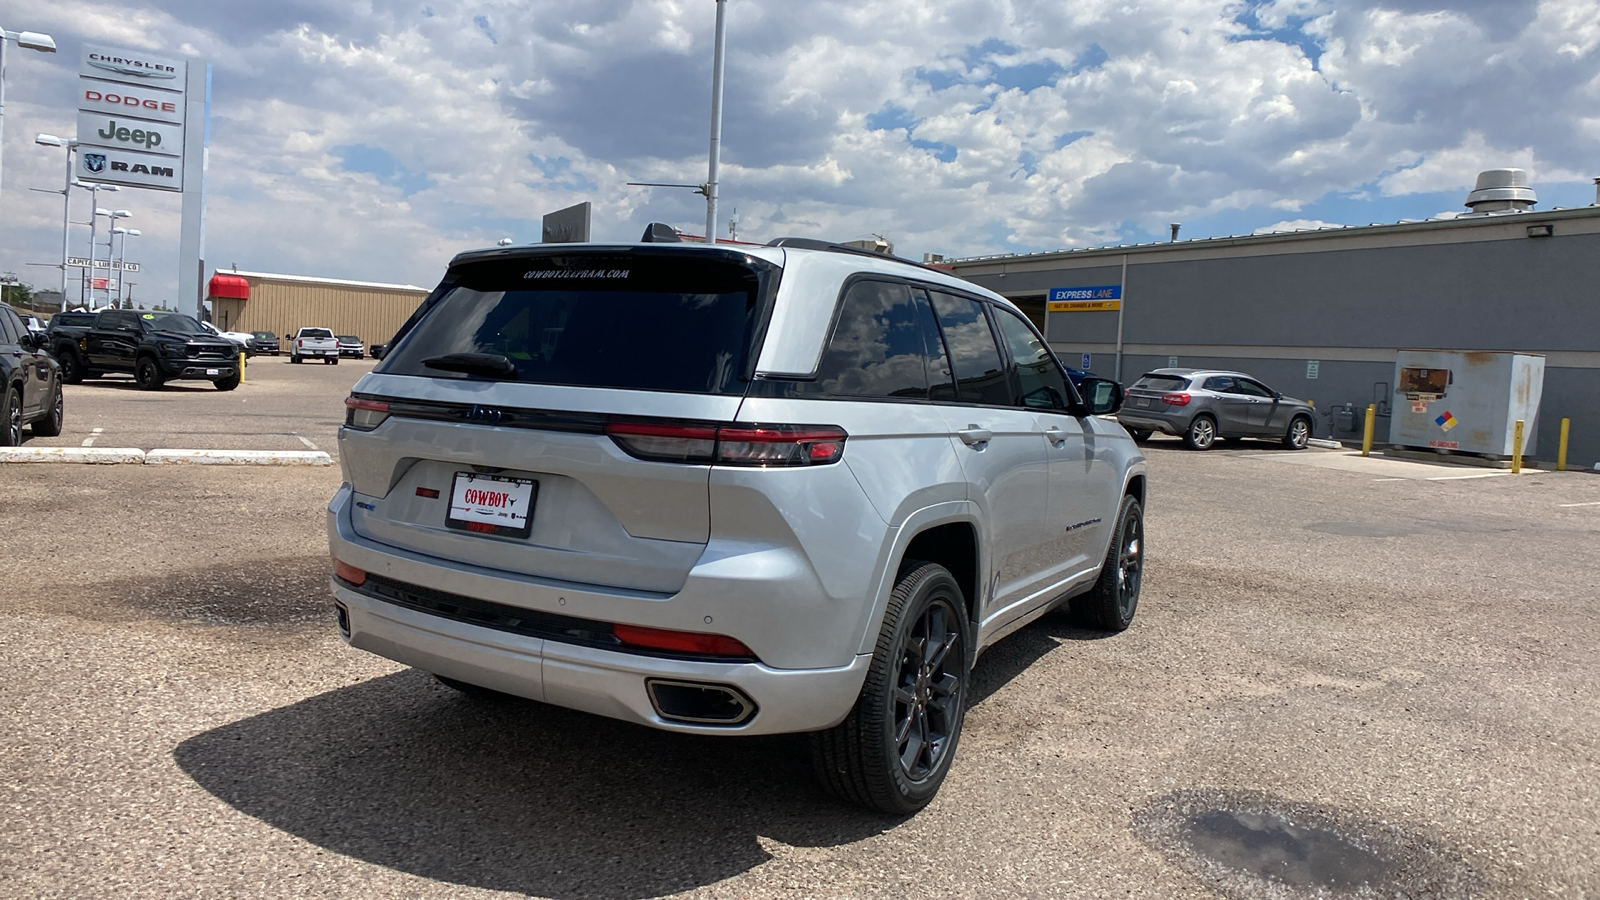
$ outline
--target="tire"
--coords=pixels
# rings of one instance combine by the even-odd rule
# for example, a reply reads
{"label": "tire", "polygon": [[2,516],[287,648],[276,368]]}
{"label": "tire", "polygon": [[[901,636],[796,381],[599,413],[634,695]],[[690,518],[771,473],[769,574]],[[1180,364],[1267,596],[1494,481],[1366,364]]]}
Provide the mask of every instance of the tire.
{"label": "tire", "polygon": [[476,700],[500,702],[505,702],[521,699],[510,694],[440,675],[434,673],[434,678],[441,684],[451,689]]}
{"label": "tire", "polygon": [[1184,437],[1185,444],[1191,449],[1204,451],[1210,449],[1215,442],[1217,437],[1215,420],[1208,414],[1201,414],[1194,417],[1185,432]]}
{"label": "tire", "polygon": [[1153,432],[1148,429],[1135,429],[1129,428],[1128,432],[1133,439],[1137,442],[1145,442],[1151,437]]}
{"label": "tire", "polygon": [[32,434],[36,437],[54,437],[59,435],[63,429],[64,419],[64,390],[58,382],[56,386],[55,399],[50,414],[44,418],[35,421],[31,426]]}
{"label": "tire", "polygon": [[212,381],[218,391],[231,391],[237,388],[241,382],[241,377],[237,374],[219,379]]}
{"label": "tire", "polygon": [[162,389],[166,377],[153,357],[145,356],[139,358],[136,364],[134,375],[136,383],[140,390],[151,391]]}
{"label": "tire", "polygon": [[23,424],[22,413],[22,398],[19,389],[13,387],[7,389],[0,401],[0,446],[12,447],[21,445]]}
{"label": "tire", "polygon": [[291,354],[288,361],[292,364],[299,364],[302,362],[302,358],[299,355]]}
{"label": "tire", "polygon": [[1282,445],[1288,450],[1303,450],[1308,446],[1311,435],[1311,420],[1305,416],[1295,416],[1291,421],[1287,431],[1282,440]]}
{"label": "tire", "polygon": [[339,364],[341,358],[335,357],[331,357],[330,362],[335,366]]}
{"label": "tire", "polygon": [[[811,736],[812,757],[817,776],[826,790],[841,799],[891,815],[910,815],[933,800],[955,757],[964,716],[972,657],[971,625],[960,586],[946,568],[932,563],[907,562],[891,595],[867,677],[854,707],[841,724]],[[928,633],[944,635],[930,651]]]}
{"label": "tire", "polygon": [[1113,535],[1099,578],[1089,591],[1070,600],[1071,617],[1079,624],[1106,631],[1119,632],[1129,627],[1136,613],[1141,585],[1145,548],[1142,508],[1135,497],[1128,495],[1123,498]]}
{"label": "tire", "polygon": [[63,382],[67,384],[80,384],[86,376],[86,371],[76,350],[68,350],[60,355],[58,359]]}

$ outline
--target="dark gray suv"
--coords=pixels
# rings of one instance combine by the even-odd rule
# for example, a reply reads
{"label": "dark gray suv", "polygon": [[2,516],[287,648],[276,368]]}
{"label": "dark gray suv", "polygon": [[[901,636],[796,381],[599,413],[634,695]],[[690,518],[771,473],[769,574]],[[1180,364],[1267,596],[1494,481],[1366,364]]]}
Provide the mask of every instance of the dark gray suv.
{"label": "dark gray suv", "polygon": [[898,815],[931,801],[954,758],[978,652],[1061,604],[1099,629],[1126,629],[1136,612],[1144,560],[1145,459],[1113,419],[1122,394],[1115,382],[1085,377],[1080,396],[1032,324],[1006,299],[929,267],[813,241],[787,240],[763,247],[561,244],[464,253],[395,339],[381,364],[355,384],[339,439],[345,482],[327,510],[339,630],[351,645],[422,669],[463,692],[499,691],[673,731],[726,735],[810,732],[820,780],[840,797]]}
{"label": "dark gray suv", "polygon": [[1190,449],[1207,450],[1220,438],[1260,438],[1277,441],[1291,450],[1305,449],[1312,434],[1315,409],[1307,402],[1288,397],[1241,372],[1180,368],[1160,368],[1144,374],[1128,389],[1125,408],[1116,415],[1119,422],[1139,441],[1157,431],[1182,437]]}

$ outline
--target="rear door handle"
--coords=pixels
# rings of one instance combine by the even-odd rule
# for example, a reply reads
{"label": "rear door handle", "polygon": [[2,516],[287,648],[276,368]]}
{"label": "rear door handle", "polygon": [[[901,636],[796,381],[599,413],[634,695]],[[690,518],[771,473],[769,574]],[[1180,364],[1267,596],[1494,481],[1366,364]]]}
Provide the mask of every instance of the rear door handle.
{"label": "rear door handle", "polygon": [[981,428],[974,424],[970,424],[966,429],[962,429],[957,432],[958,436],[968,445],[975,445],[985,443],[991,440],[993,434],[989,429]]}

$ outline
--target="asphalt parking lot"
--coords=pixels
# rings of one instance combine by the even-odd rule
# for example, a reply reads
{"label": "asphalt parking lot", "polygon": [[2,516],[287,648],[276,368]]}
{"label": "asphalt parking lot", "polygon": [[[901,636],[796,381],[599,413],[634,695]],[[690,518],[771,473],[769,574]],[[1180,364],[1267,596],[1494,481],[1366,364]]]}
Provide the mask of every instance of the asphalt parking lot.
{"label": "asphalt parking lot", "polygon": [[247,360],[245,382],[231,392],[221,392],[205,380],[173,380],[158,391],[139,391],[131,376],[113,375],[65,386],[65,422],[62,434],[53,438],[26,438],[25,447],[81,447],[157,449],[320,450],[336,454],[336,433],[345,416],[342,401],[354,383],[378,362],[370,359],[345,359],[337,366],[315,361],[293,366],[285,356],[257,356]]}
{"label": "asphalt parking lot", "polygon": [[[960,755],[937,801],[915,818],[888,821],[827,800],[811,783],[802,742],[791,738],[723,740],[666,734],[530,703],[482,704],[439,687],[427,676],[342,646],[327,598],[323,508],[339,483],[338,469],[35,465],[0,466],[0,528],[14,540],[0,563],[0,734],[0,895],[555,897],[1344,897],[1351,872],[1371,873],[1375,896],[1583,897],[1600,895],[1600,660],[1594,633],[1600,597],[1600,478],[1578,473],[1496,473],[1243,444],[1201,455],[1160,439],[1150,442],[1149,564],[1139,616],[1131,630],[1111,637],[1050,617],[1008,639],[981,658]],[[175,388],[149,395],[108,382],[69,387],[65,444],[131,447],[335,448],[340,399],[369,364],[292,366],[268,358],[235,393]],[[1300,886],[1251,876],[1265,861],[1285,864]]]}

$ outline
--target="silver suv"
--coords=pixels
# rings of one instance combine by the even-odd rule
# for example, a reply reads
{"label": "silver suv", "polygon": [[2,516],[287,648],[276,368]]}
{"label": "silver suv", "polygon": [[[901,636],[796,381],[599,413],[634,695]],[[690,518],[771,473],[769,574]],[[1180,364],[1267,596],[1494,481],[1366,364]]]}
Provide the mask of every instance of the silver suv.
{"label": "silver suv", "polygon": [[327,509],[339,630],[351,645],[418,668],[467,693],[504,692],[672,731],[733,735],[811,732],[818,775],[837,796],[891,813],[910,813],[930,802],[953,761],[977,653],[1060,604],[1100,629],[1126,629],[1137,609],[1143,560],[1144,457],[1115,420],[1122,393],[1116,383],[1087,377],[1081,398],[1036,330],[1007,300],[932,268],[821,242],[787,239],[742,249],[691,244],[549,245],[463,253],[399,334],[387,358],[353,387],[339,439],[345,482]]}

